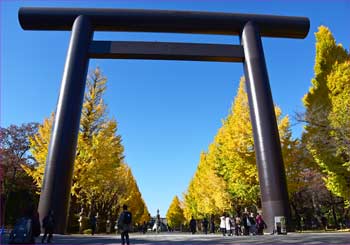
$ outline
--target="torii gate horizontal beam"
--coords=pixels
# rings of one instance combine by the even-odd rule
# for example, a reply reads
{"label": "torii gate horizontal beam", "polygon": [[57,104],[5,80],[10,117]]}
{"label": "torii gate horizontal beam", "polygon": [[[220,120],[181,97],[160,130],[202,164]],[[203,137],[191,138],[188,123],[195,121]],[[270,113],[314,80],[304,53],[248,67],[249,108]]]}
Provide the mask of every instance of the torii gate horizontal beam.
{"label": "torii gate horizontal beam", "polygon": [[240,45],[207,44],[163,42],[139,42],[117,41],[94,41],[90,44],[89,55],[90,58],[109,59],[141,59],[164,60],[177,60],[200,61],[238,62],[244,62],[244,54],[243,47]]}
{"label": "torii gate horizontal beam", "polygon": [[19,11],[19,20],[23,29],[28,30],[64,30],[71,31],[74,20],[80,15],[87,16],[91,22],[93,30],[98,31],[117,31],[140,32],[156,32],[179,33],[208,34],[240,35],[243,28],[248,21],[254,22],[259,28],[261,36],[272,37],[301,38],[305,38],[309,30],[310,23],[308,18],[302,17],[248,14],[226,13],[211,12],[183,11],[124,9],[64,8],[21,7]]}

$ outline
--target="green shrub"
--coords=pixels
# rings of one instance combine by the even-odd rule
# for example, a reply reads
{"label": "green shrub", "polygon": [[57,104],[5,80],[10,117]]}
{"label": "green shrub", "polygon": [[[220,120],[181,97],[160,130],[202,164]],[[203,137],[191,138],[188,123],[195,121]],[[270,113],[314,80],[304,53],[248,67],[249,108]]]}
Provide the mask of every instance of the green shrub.
{"label": "green shrub", "polygon": [[87,229],[83,231],[83,234],[92,234],[92,229]]}

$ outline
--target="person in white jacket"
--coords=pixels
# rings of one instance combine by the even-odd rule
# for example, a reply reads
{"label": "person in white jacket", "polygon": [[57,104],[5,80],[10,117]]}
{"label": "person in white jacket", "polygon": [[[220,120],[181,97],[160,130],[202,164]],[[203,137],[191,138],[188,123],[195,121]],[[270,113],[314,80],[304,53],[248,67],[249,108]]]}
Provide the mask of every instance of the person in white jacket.
{"label": "person in white jacket", "polygon": [[232,235],[231,224],[231,220],[228,214],[225,219],[225,223],[226,233],[229,237],[230,236]]}
{"label": "person in white jacket", "polygon": [[226,220],[225,213],[223,213],[223,214],[220,218],[220,229],[223,235],[224,237],[226,233]]}

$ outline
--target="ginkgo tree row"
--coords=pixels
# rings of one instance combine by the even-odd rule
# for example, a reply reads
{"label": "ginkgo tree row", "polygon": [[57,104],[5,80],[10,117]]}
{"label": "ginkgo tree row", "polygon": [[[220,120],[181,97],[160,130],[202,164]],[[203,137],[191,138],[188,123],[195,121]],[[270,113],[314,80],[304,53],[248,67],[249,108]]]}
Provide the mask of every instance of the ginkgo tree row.
{"label": "ginkgo tree row", "polygon": [[[293,139],[291,131],[290,120],[288,116],[283,116],[280,108],[275,105],[275,110],[282,149],[292,214],[297,226],[300,226],[300,221],[302,216],[311,223],[311,219],[321,220],[321,216],[327,216],[337,226],[339,217],[345,220],[349,219],[350,183],[350,59],[349,54],[341,44],[337,44],[331,32],[327,27],[321,26],[316,34],[315,76],[312,80],[312,86],[303,99],[306,112],[297,114],[297,120],[306,124],[301,139]],[[178,204],[174,198],[171,211],[169,207],[169,217],[181,217],[181,214],[172,214],[180,208],[184,215],[184,220],[189,221],[190,217],[203,218],[212,215],[221,215],[223,211],[239,215],[246,206],[256,210],[261,209],[259,183],[254,148],[252,128],[249,113],[249,108],[244,78],[242,78],[232,107],[206,152],[201,153],[197,169],[183,197],[183,201]]]}
{"label": "ginkgo tree row", "polygon": [[[253,205],[260,206],[260,193],[258,175],[255,157],[252,127],[250,120],[249,111],[248,98],[245,89],[245,79],[242,77],[234,102],[227,118],[223,121],[222,126],[219,130],[213,141],[209,146],[207,152],[202,152],[198,166],[194,176],[184,196],[184,210],[187,220],[193,215],[197,217],[207,216],[211,214],[220,214],[225,211],[239,212],[242,208]],[[275,107],[276,117],[278,121],[278,127],[283,148],[283,153],[284,157],[291,158],[294,141],[292,140],[288,116],[282,117],[280,108]],[[286,168],[292,168],[291,164],[295,162],[286,162]]]}

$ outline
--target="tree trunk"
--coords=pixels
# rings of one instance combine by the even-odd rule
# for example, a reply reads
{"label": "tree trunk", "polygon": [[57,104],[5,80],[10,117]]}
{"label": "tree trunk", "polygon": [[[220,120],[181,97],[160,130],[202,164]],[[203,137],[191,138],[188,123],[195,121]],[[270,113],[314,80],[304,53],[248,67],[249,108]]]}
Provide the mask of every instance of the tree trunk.
{"label": "tree trunk", "polygon": [[291,201],[290,203],[291,207],[291,210],[293,210],[295,215],[295,221],[296,221],[294,225],[295,226],[291,228],[295,230],[296,229],[301,230],[300,219],[300,215],[294,202]]}
{"label": "tree trunk", "polygon": [[335,204],[333,196],[331,194],[332,208],[332,212],[335,225],[336,230],[337,229],[340,229],[337,219],[336,211],[335,208]]}

